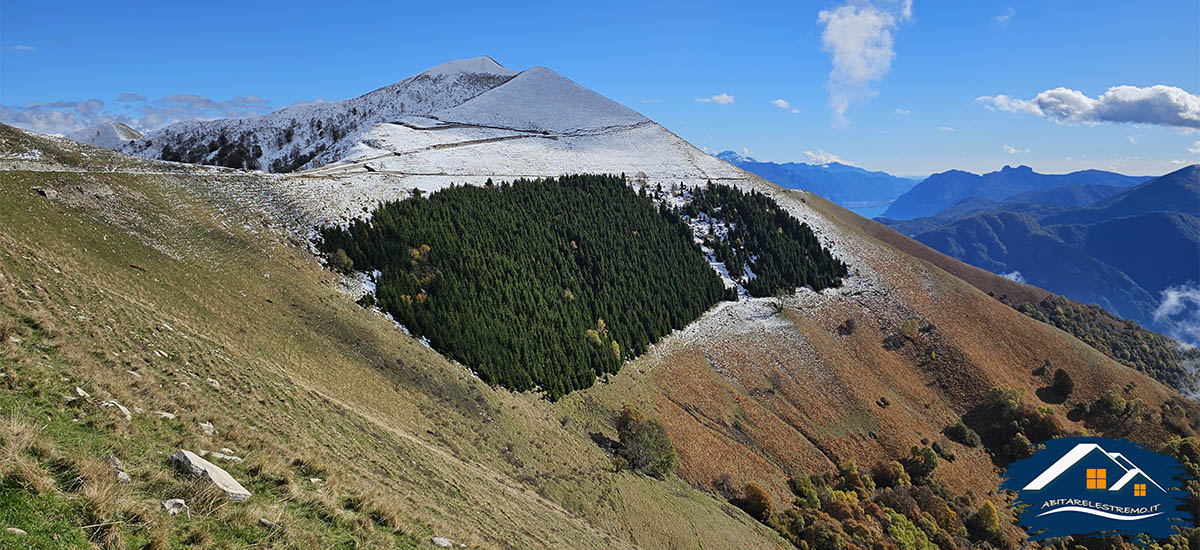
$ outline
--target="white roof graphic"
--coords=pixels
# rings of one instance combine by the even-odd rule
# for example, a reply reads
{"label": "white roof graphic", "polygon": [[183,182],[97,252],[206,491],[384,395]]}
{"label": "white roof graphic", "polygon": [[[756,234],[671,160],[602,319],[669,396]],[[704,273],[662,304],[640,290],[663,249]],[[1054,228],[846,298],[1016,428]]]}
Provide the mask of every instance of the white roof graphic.
{"label": "white roof graphic", "polygon": [[1165,493],[1162,487],[1128,459],[1119,453],[1109,453],[1097,444],[1093,443],[1080,443],[1065,454],[1057,461],[1023,488],[1023,490],[1041,490],[1092,452],[1098,450],[1115,464],[1123,473],[1119,480],[1107,489],[1110,491],[1119,491],[1135,478],[1141,476]]}

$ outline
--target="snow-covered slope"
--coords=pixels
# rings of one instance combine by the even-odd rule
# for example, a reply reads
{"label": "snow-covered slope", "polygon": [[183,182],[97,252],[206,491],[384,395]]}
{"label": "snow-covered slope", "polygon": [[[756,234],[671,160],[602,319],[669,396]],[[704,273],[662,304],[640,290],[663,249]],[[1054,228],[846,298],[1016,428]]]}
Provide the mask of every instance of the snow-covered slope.
{"label": "snow-covered slope", "polygon": [[131,141],[141,139],[143,134],[120,122],[106,122],[95,126],[79,130],[67,136],[70,139],[109,149],[117,149],[127,144]]}

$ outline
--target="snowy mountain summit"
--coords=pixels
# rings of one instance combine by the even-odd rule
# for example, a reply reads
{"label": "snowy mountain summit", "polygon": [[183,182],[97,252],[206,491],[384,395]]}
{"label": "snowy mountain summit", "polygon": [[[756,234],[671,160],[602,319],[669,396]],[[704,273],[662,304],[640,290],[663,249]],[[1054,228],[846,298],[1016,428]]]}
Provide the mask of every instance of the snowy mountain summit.
{"label": "snowy mountain summit", "polygon": [[266,115],[248,118],[180,122],[136,138],[108,139],[112,131],[83,130],[74,138],[141,157],[297,175],[284,181],[318,220],[346,220],[378,201],[405,196],[415,188],[430,191],[449,185],[577,173],[623,173],[640,182],[669,186],[682,183],[697,185],[709,181],[744,182],[754,177],[699,150],[637,112],[580,85],[546,67],[534,67],[521,71],[510,70],[487,56],[449,62],[358,97],[339,101],[294,105]]}
{"label": "snowy mountain summit", "polygon": [[[583,87],[543,66],[520,71],[507,69],[488,56],[452,61],[353,99],[295,105],[260,117],[182,122],[138,136],[124,131],[117,135],[112,124],[86,129],[73,136],[77,140],[149,158],[275,172],[295,172],[343,161],[359,161],[385,153],[408,154],[417,149],[461,143],[467,135],[479,140],[537,137],[544,139],[601,134],[651,123],[636,112]],[[384,162],[380,169],[391,169],[395,163]]]}

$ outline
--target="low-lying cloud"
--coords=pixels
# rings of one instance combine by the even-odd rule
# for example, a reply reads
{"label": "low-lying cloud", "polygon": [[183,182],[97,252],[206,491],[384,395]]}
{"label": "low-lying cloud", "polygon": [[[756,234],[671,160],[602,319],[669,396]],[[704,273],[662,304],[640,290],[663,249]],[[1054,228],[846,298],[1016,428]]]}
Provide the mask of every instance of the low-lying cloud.
{"label": "low-lying cloud", "polygon": [[255,95],[239,96],[228,100],[218,101],[196,94],[177,94],[151,100],[139,94],[127,92],[119,95],[111,104],[95,98],[74,101],[32,102],[21,106],[0,105],[0,122],[43,133],[67,134],[83,128],[110,121],[123,123],[142,131],[153,130],[179,121],[258,116],[275,110],[270,101]]}
{"label": "low-lying cloud", "polygon": [[853,164],[840,158],[835,155],[822,150],[812,151],[808,150],[803,152],[808,162],[812,164],[821,164],[838,163],[848,165]]}
{"label": "low-lying cloud", "polygon": [[1161,293],[1161,301],[1155,312],[1153,317],[1156,322],[1164,326],[1168,335],[1190,346],[1200,345],[1200,286],[1191,283],[1168,288]]}
{"label": "low-lying cloud", "polygon": [[1061,124],[1133,123],[1196,129],[1200,127],[1200,97],[1177,87],[1159,85],[1144,87],[1123,85],[1113,87],[1098,97],[1092,98],[1079,91],[1061,87],[1044,91],[1029,100],[1015,98],[1005,95],[985,96],[977,97],[975,101],[989,109],[1015,113],[1026,113],[1044,117]]}

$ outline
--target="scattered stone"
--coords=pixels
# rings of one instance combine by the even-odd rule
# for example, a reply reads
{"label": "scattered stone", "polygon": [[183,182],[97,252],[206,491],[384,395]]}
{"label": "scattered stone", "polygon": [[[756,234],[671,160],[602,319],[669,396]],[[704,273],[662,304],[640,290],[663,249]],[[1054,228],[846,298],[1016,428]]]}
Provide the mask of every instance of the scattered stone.
{"label": "scattered stone", "polygon": [[142,408],[134,406],[132,410],[136,414],[142,414],[145,412]]}
{"label": "scattered stone", "polygon": [[114,400],[110,400],[102,403],[102,406],[109,407],[114,407],[118,409],[122,414],[124,418],[127,422],[132,422],[132,415],[130,411],[125,407],[118,402]]}
{"label": "scattered stone", "polygon": [[221,387],[219,381],[216,380],[212,378],[207,378],[207,382],[212,386],[215,388],[219,389]]}
{"label": "scattered stone", "polygon": [[125,471],[121,471],[117,473],[117,480],[122,483],[131,483],[131,478]]}
{"label": "scattered stone", "polygon": [[102,460],[107,464],[111,466],[115,471],[123,471],[124,469],[122,462],[116,457],[112,455],[108,455]]}
{"label": "scattered stone", "polygon": [[265,528],[266,528],[268,532],[274,532],[279,530],[279,525],[265,518],[259,518],[259,524]]}
{"label": "scattered stone", "polygon": [[449,539],[445,537],[432,537],[431,542],[435,545],[441,547],[447,548],[453,546],[453,542]]}
{"label": "scattered stone", "polygon": [[163,411],[155,411],[154,414],[161,418],[169,420],[173,420],[177,417],[175,414]]}
{"label": "scattered stone", "polygon": [[56,190],[50,188],[38,186],[31,187],[31,189],[43,197],[50,199],[55,199],[58,194]]}
{"label": "scattered stone", "polygon": [[13,527],[9,527],[5,529],[6,533],[13,535],[22,536],[27,535],[27,532],[21,529]]}
{"label": "scattered stone", "polygon": [[218,452],[214,452],[210,454],[213,458],[235,463],[239,463],[243,461],[243,459],[239,457]]}
{"label": "scattered stone", "polygon": [[155,351],[156,355],[157,355],[163,358],[167,358],[170,356],[169,355],[161,350],[156,349]]}
{"label": "scattered stone", "polygon": [[76,387],[75,390],[77,395],[81,398],[90,398],[90,394],[85,391],[79,387]]}
{"label": "scattered stone", "polygon": [[200,422],[199,425],[205,435],[211,436],[215,434],[216,430],[213,424],[209,422]]}
{"label": "scattered stone", "polygon": [[8,342],[12,344],[19,344],[23,341],[21,339],[15,336],[11,336],[8,338]]}
{"label": "scattered stone", "polygon": [[314,484],[318,484],[323,483],[324,480],[320,478],[315,477],[309,479],[310,483]]}
{"label": "scattered stone", "polygon": [[142,375],[136,372],[131,370],[127,370],[127,373],[134,377],[135,378],[141,378]]}
{"label": "scattered stone", "polygon": [[172,516],[176,516],[180,513],[184,513],[190,520],[190,509],[183,499],[176,498],[163,501],[162,504],[167,513]]}
{"label": "scattered stone", "polygon": [[252,494],[224,470],[192,452],[181,449],[170,457],[169,461],[175,469],[184,474],[193,477],[205,477],[226,494],[229,499],[234,502],[241,502],[247,500]]}
{"label": "scattered stone", "polygon": [[232,449],[228,448],[223,448],[222,447],[221,452],[228,454],[233,454],[234,452]]}

